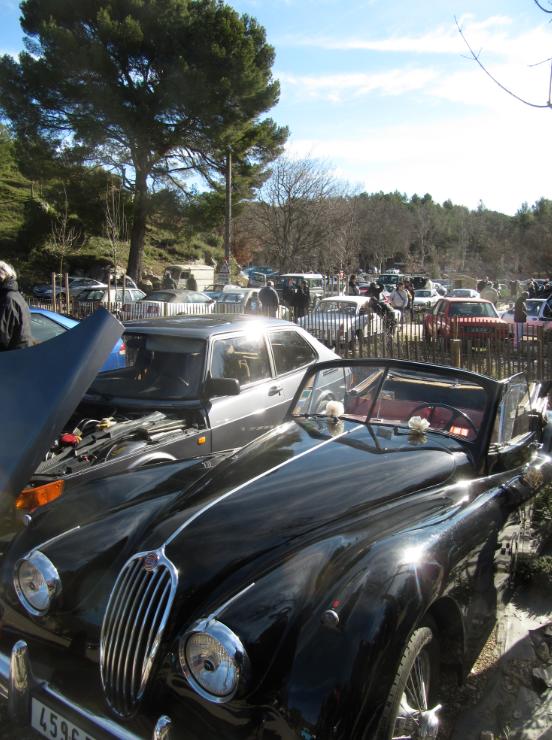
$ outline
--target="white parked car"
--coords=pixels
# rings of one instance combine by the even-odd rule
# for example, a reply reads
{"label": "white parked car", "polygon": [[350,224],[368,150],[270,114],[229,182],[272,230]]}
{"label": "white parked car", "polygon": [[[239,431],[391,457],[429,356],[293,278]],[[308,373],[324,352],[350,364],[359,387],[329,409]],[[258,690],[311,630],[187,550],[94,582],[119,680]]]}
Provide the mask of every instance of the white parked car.
{"label": "white parked car", "polygon": [[436,288],[430,289],[419,289],[414,291],[413,311],[420,311],[427,310],[433,307],[439,299],[440,295]]}
{"label": "white parked car", "polygon": [[[527,315],[527,321],[524,326],[523,331],[523,335],[533,335],[536,331],[536,327],[542,326],[545,338],[548,342],[552,337],[552,306],[549,299],[526,299]],[[512,306],[501,313],[501,318],[513,326],[514,322],[514,307]]]}
{"label": "white parked car", "polygon": [[[238,286],[225,286],[224,290],[215,303],[214,310],[217,313],[235,313],[258,314],[262,313],[262,306],[259,297],[260,288],[241,288]],[[290,316],[289,308],[281,304],[278,307],[277,318],[288,320]]]}
{"label": "white parked car", "polygon": [[383,333],[383,323],[381,318],[374,313],[370,305],[370,299],[363,296],[334,296],[322,299],[310,313],[298,319],[297,323],[311,333],[315,337],[329,346],[336,346],[353,342],[361,337],[366,338],[370,335]]}

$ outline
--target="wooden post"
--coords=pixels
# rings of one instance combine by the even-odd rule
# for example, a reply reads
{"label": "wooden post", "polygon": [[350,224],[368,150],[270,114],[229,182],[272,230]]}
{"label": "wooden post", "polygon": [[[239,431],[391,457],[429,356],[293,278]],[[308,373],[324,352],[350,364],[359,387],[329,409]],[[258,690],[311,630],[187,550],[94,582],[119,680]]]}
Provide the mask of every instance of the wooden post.
{"label": "wooden post", "polygon": [[451,356],[451,360],[454,367],[461,367],[461,340],[457,339],[450,339]]}
{"label": "wooden post", "polygon": [[68,273],[65,273],[64,275],[65,291],[65,295],[66,311],[69,315],[70,311],[69,307],[70,305],[69,280],[69,276]]}
{"label": "wooden post", "polygon": [[56,283],[56,276],[55,272],[51,273],[52,296],[52,309],[55,313],[57,309]]}
{"label": "wooden post", "polygon": [[544,330],[543,326],[538,326],[536,339],[537,343],[537,366],[536,381],[546,381],[544,370]]}

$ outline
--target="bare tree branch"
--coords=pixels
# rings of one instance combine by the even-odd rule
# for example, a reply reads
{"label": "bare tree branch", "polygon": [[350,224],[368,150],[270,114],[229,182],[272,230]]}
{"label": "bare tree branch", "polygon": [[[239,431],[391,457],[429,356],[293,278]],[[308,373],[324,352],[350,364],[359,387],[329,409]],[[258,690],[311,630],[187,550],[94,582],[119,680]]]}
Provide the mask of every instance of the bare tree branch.
{"label": "bare tree branch", "polygon": [[534,0],[535,4],[544,12],[550,14],[552,14],[552,9],[548,9],[544,8],[538,0]]}
{"label": "bare tree branch", "polygon": [[496,79],[483,64],[480,59],[480,52],[479,54],[474,51],[466,38],[460,26],[456,17],[454,18],[458,30],[472,57],[487,76],[500,88],[509,95],[528,106],[541,109],[552,107],[552,103],[550,99],[550,89],[549,92],[549,98],[547,104],[537,104],[527,100],[519,96],[510,90]]}

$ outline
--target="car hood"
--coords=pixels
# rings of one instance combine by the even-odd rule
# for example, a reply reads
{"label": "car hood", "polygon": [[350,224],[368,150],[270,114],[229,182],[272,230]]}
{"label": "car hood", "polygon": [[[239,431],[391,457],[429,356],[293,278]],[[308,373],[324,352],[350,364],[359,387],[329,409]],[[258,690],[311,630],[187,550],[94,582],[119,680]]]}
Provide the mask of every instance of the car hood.
{"label": "car hood", "polygon": [[[162,550],[174,564],[186,589],[179,596],[186,611],[205,606],[205,600],[215,599],[219,587],[232,594],[263,572],[274,568],[298,549],[360,526],[366,544],[403,529],[406,520],[415,528],[423,518],[440,515],[452,506],[445,495],[428,495],[424,492],[474,474],[463,444],[442,434],[412,435],[409,430],[383,425],[372,427],[347,421],[334,424],[323,418],[286,422],[218,464],[215,471],[208,467],[187,467],[190,483],[170,477],[174,464],[89,482],[86,499],[72,497],[52,503],[21,535],[10,554],[11,562],[37,545],[54,562],[63,578],[83,580],[94,574],[94,603],[105,602],[124,563],[137,552]],[[107,490],[112,504],[102,508],[85,503],[94,501],[95,491],[102,497]],[[76,608],[80,592],[69,589],[65,608]]]}
{"label": "car hood", "polygon": [[11,508],[13,499],[27,482],[49,448],[53,440],[62,429],[123,331],[122,325],[106,311],[101,309],[71,330],[33,347],[0,353],[0,363],[2,379],[0,386],[0,404],[4,420],[0,432],[0,489],[3,494],[0,498],[0,514],[6,514]]}

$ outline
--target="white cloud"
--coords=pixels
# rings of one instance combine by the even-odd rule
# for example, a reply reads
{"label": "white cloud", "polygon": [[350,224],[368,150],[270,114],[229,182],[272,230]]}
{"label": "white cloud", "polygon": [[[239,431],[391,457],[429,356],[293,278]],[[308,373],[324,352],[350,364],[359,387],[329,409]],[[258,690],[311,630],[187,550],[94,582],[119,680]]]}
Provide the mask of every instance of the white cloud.
{"label": "white cloud", "polygon": [[429,192],[439,203],[448,198],[455,202],[475,209],[480,199],[489,208],[513,214],[525,200],[532,204],[541,197],[552,198],[549,173],[552,164],[547,145],[550,119],[546,111],[536,111],[520,106],[506,123],[491,115],[487,115],[415,126],[400,125],[382,130],[375,128],[366,132],[365,136],[356,139],[336,138],[329,140],[292,140],[288,149],[297,156],[324,157],[334,162],[336,177],[361,183],[368,192],[399,190],[408,194]]}
{"label": "white cloud", "polygon": [[438,73],[431,68],[403,69],[399,68],[372,74],[357,73],[324,75],[297,75],[281,72],[276,75],[282,85],[284,94],[294,94],[301,99],[325,99],[330,101],[339,102],[349,98],[354,98],[373,93],[380,93],[386,95],[399,95],[407,92],[426,88],[431,81],[437,81]]}
{"label": "white cloud", "polygon": [[[359,50],[392,53],[402,53],[455,55],[467,53],[467,48],[453,19],[448,25],[442,25],[418,35],[392,35],[382,38],[371,38],[360,36],[341,38],[323,36],[301,35],[288,36],[279,43],[283,45],[349,51]],[[511,19],[505,16],[494,16],[481,21],[474,20],[472,16],[462,16],[458,22],[466,38],[476,53],[480,52],[484,55],[497,55],[503,58],[525,63],[529,60],[538,61],[548,57],[552,36],[550,28],[547,24],[539,25],[528,31],[517,33]]]}

